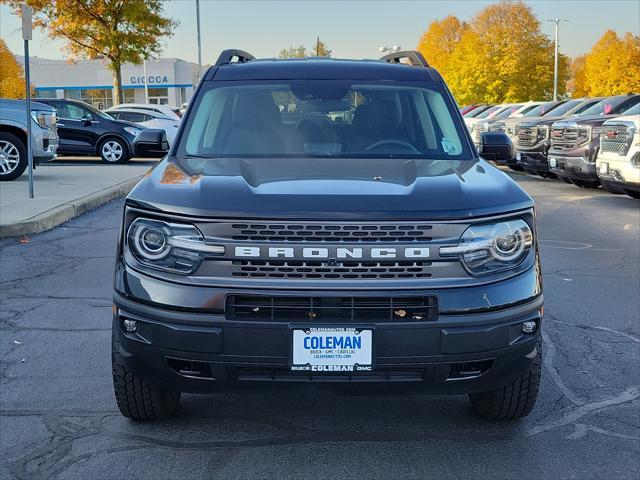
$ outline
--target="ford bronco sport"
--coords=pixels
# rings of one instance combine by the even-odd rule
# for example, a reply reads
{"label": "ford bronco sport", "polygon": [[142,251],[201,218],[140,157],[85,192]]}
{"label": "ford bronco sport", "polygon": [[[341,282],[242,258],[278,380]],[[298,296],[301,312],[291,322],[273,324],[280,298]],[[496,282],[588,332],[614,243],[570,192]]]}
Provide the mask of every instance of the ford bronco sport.
{"label": "ford bronco sport", "polygon": [[[529,414],[537,398],[541,371],[540,332],[543,300],[533,201],[517,184],[478,155],[456,105],[440,75],[416,52],[399,52],[378,60],[358,61],[326,59],[257,60],[244,51],[225,51],[202,78],[168,156],[137,184],[126,199],[116,264],[112,349],[114,393],[122,415],[136,419],[158,419],[173,414],[183,392],[217,392],[252,383],[342,384],[348,389],[371,383],[394,385],[410,383],[434,394],[467,394],[478,414],[493,419],[515,419]],[[503,132],[483,133],[480,151],[486,159],[511,158],[514,147]],[[164,148],[163,131],[144,130],[135,142],[136,155]]]}

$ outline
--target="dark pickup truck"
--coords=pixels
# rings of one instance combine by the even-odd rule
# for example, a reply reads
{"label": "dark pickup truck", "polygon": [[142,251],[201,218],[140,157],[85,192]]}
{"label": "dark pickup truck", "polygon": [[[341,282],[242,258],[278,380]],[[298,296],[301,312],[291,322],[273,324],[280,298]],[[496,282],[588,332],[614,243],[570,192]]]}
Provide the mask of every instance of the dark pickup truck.
{"label": "dark pickup truck", "polygon": [[516,160],[519,166],[528,173],[537,174],[544,177],[555,177],[550,172],[547,155],[550,147],[550,137],[549,133],[552,124],[564,118],[580,116],[585,111],[603,99],[600,98],[591,98],[587,99],[576,99],[567,101],[557,106],[547,115],[524,121],[516,126]]}
{"label": "dark pickup truck", "polygon": [[548,154],[550,171],[564,181],[585,188],[593,188],[598,187],[600,183],[596,168],[596,161],[600,145],[600,135],[603,123],[607,120],[622,113],[640,102],[640,95],[627,95],[610,97],[589,108],[579,118],[562,120],[552,124],[550,132],[550,148]]}
{"label": "dark pickup truck", "polygon": [[[123,415],[136,419],[157,419],[174,414],[182,392],[220,392],[249,384],[319,384],[361,389],[362,384],[413,385],[432,393],[468,395],[476,412],[489,419],[515,419],[529,414],[537,398],[541,371],[541,329],[543,300],[533,200],[513,180],[479,156],[444,80],[418,52],[398,52],[374,62],[310,58],[301,60],[257,60],[244,51],[224,51],[200,82],[169,154],[126,197],[116,264],[112,345],[113,379],[117,403]],[[513,146],[504,132],[484,132],[479,153],[489,161],[513,156]],[[165,148],[164,131],[145,130],[135,140],[136,155]]]}

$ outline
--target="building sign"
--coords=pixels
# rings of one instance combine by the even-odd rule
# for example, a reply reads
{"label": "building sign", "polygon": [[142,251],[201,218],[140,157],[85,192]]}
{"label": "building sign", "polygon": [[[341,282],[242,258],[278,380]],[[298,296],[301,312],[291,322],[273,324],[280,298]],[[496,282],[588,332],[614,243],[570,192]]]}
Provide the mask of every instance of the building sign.
{"label": "building sign", "polygon": [[[147,75],[146,81],[149,85],[154,84],[168,84],[168,79],[166,75]],[[135,85],[136,84],[145,85],[145,76],[130,76],[130,83]]]}

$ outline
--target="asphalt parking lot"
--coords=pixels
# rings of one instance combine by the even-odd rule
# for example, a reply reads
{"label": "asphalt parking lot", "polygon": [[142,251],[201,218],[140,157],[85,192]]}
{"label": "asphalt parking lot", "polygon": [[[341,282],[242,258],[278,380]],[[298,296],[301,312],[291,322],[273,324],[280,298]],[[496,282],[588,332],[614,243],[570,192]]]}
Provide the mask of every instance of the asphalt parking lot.
{"label": "asphalt parking lot", "polygon": [[640,449],[640,201],[521,175],[513,176],[536,198],[545,286],[544,365],[541,395],[533,414],[519,423],[489,423],[473,416],[464,397],[427,397],[411,392],[403,394],[350,394],[311,388],[282,391],[270,385],[256,392],[184,397],[177,417],[157,423],[134,423],[119,415],[112,392],[110,365],[111,292],[113,261],[122,201],[113,202],[46,233],[35,235],[25,244],[16,239],[1,241],[0,375],[1,479],[107,479],[294,478],[387,479],[391,478],[588,479],[637,479]]}

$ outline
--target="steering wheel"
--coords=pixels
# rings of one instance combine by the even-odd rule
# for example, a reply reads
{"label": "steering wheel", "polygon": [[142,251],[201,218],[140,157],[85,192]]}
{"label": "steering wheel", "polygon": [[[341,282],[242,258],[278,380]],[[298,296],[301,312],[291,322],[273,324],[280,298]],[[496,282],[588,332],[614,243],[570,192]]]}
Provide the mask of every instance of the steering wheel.
{"label": "steering wheel", "polygon": [[384,139],[375,142],[367,147],[366,146],[365,151],[369,151],[377,149],[384,145],[395,145],[403,147],[413,153],[419,154],[420,152],[415,146],[408,142],[402,140],[390,139]]}

